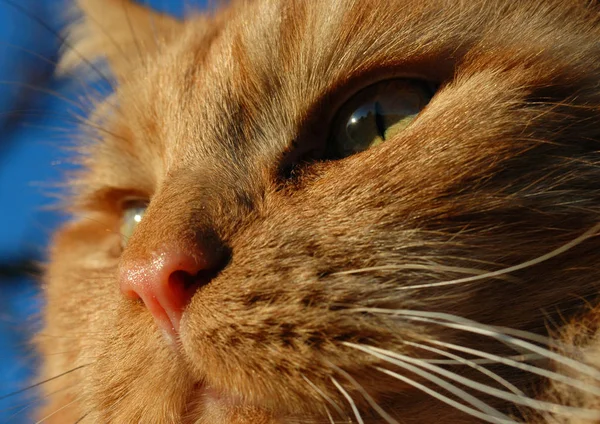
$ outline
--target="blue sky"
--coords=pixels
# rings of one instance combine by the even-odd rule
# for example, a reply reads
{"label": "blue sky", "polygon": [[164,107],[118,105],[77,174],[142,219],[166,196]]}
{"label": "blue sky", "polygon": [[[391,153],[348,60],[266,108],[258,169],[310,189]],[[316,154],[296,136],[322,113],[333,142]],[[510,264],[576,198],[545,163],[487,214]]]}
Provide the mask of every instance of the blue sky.
{"label": "blue sky", "polygon": [[[81,90],[80,82],[72,80],[55,80],[50,77],[60,41],[52,32],[61,30],[65,0],[0,0],[0,267],[24,259],[43,260],[47,242],[53,230],[65,217],[51,208],[57,203],[56,195],[62,191],[58,185],[65,171],[72,169],[64,148],[68,146],[76,129],[72,117],[77,110],[69,100],[76,100]],[[1,399],[3,395],[25,386],[33,380],[32,367],[35,361],[28,344],[35,315],[41,304],[37,297],[39,285],[33,278],[15,277],[0,273],[0,422],[21,423],[30,422],[26,395]],[[181,17],[187,4],[202,7],[208,1],[194,0],[145,0],[151,6]],[[49,93],[56,92],[58,97]]]}

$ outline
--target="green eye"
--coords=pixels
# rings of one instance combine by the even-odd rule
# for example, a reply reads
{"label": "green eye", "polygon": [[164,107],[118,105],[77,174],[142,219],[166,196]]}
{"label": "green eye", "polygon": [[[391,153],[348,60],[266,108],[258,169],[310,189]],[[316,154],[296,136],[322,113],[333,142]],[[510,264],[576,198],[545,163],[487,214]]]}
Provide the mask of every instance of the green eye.
{"label": "green eye", "polygon": [[146,205],[139,202],[134,203],[124,209],[121,226],[120,227],[120,232],[122,236],[122,245],[125,246],[139,222],[141,221],[146,210]]}
{"label": "green eye", "polygon": [[362,90],[343,105],[336,118],[334,124],[332,147],[332,156],[342,158],[366,150],[394,137],[406,128],[429,102],[433,96],[434,92],[431,84],[424,81],[409,79],[395,79],[381,82],[370,86]]}

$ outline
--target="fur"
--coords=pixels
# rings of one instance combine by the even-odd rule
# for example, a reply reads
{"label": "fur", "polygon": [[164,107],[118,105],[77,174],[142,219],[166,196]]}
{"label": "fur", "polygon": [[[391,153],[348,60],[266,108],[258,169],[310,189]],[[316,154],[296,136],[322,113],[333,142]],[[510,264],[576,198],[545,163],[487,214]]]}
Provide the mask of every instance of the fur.
{"label": "fur", "polygon": [[[475,365],[440,365],[445,370],[530,401],[529,406],[455,385],[516,422],[599,423],[600,334],[599,329],[600,238],[595,237],[600,216],[600,28],[597,3],[585,0],[460,1],[442,0],[239,0],[211,14],[178,21],[121,0],[78,0],[83,19],[73,27],[60,69],[64,72],[90,67],[84,60],[108,59],[115,93],[95,107],[79,152],[83,170],[70,181],[73,191],[67,207],[73,218],[54,237],[46,278],[44,327],[35,340],[43,359],[41,380],[74,370],[41,386],[48,400],[37,414],[47,422],[257,424],[350,422],[381,423],[477,423],[490,418],[489,409],[475,416],[436,399],[418,384],[475,409],[464,392],[449,393],[424,374],[406,366],[410,359],[449,359],[444,353],[476,358],[448,347],[452,344],[503,357],[532,354],[539,356],[530,364],[574,380],[551,378],[510,365],[492,364],[486,366],[516,389],[512,391],[487,378]],[[319,160],[336,112],[355,92],[379,80],[415,76],[440,85],[433,99],[407,129],[379,146],[340,160]],[[148,258],[165,242],[193,254],[199,247],[228,256],[220,275],[198,290],[185,311],[176,348],[171,349],[143,304],[121,296],[118,270]],[[148,211],[123,249],[119,229],[124,206],[130,198],[149,200]],[[376,355],[379,348],[405,358],[399,365]],[[409,383],[384,370],[410,378]]]}

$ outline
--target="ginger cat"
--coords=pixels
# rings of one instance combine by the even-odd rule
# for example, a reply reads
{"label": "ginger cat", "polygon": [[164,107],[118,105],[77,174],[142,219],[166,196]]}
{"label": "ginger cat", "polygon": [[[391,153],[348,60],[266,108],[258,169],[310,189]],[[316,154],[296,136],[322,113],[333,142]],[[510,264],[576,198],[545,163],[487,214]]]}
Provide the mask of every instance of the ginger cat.
{"label": "ginger cat", "polygon": [[46,275],[44,327],[34,340],[43,359],[40,380],[56,377],[41,386],[45,402],[35,417],[46,423],[320,424],[333,423],[600,423],[600,238],[600,5],[591,0],[237,0],[209,15],[192,15],[180,21],[124,0],[77,0],[82,17],[71,28],[59,71],[106,72],[90,62],[105,58],[115,93],[96,103],[80,146],[82,171],[71,178],[73,190],[67,208],[74,218],[55,235]]}

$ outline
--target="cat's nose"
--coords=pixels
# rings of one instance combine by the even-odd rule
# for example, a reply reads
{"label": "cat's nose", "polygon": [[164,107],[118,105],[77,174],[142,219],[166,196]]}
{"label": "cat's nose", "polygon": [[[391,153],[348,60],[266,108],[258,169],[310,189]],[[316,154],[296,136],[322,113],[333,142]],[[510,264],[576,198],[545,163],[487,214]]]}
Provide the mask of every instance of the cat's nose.
{"label": "cat's nose", "polygon": [[129,299],[141,299],[160,327],[173,337],[179,330],[179,325],[183,311],[199,288],[208,283],[220,270],[219,262],[200,253],[193,255],[188,254],[174,248],[165,247],[154,252],[151,258],[140,262],[133,260],[125,260],[121,262],[119,273],[121,292]]}

